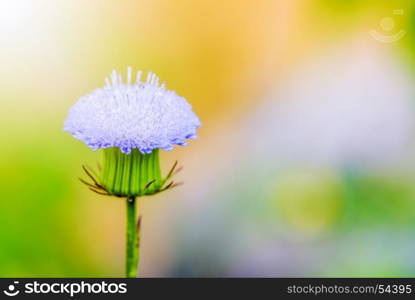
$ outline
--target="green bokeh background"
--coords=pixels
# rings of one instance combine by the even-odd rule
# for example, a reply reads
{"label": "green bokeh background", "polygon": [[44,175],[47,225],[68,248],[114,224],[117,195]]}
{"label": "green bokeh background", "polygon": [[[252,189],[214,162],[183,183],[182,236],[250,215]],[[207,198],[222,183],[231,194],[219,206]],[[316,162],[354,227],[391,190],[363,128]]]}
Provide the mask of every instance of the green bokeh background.
{"label": "green bokeh background", "polygon": [[[229,150],[222,158],[218,146],[232,137],[222,135],[242,125],[266,94],[283,82],[289,70],[300,67],[334,45],[363,35],[369,40],[368,30],[376,28],[381,17],[392,16],[393,9],[404,9],[404,15],[395,18],[395,26],[407,32],[403,40],[383,46],[399,60],[413,82],[415,55],[415,4],[411,1],[351,1],[329,0],[261,1],[122,1],[17,1],[0,2],[0,127],[0,277],[56,277],[122,276],[124,264],[124,204],[121,200],[98,196],[87,190],[77,179],[82,175],[81,164],[94,165],[101,160],[100,152],[93,152],[61,129],[70,106],[82,95],[103,84],[103,78],[114,69],[124,70],[127,66],[156,72],[168,86],[187,98],[203,122],[199,138],[188,147],[162,154],[163,169],[167,170],[177,158],[185,167],[182,177],[186,184],[174,191],[142,201],[144,216],[142,266],[142,276],[415,276],[415,169],[408,158],[408,168],[365,172],[339,168],[318,168],[310,170],[307,166],[281,171],[271,176],[246,157],[246,166],[231,166],[227,171],[238,175],[222,178],[222,173],[214,174],[216,181],[203,176],[214,166],[233,159]],[[275,271],[238,267],[254,256],[257,260],[266,250],[278,256],[280,252],[272,248],[274,244],[292,246],[307,253],[329,243],[342,247],[341,256],[328,255],[325,261],[284,268],[281,272]],[[203,200],[207,190],[219,190],[214,199]],[[279,158],[270,156],[266,160],[272,165]],[[257,242],[262,250],[250,252]],[[235,235],[245,236],[236,242]],[[188,198],[202,201],[186,202]]]}

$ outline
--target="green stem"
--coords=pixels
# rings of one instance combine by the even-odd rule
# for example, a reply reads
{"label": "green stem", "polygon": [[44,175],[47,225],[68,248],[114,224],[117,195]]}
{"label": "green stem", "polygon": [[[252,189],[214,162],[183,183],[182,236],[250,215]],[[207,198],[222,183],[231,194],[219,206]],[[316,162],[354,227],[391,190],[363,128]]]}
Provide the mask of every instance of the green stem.
{"label": "green stem", "polygon": [[126,248],[126,278],[136,278],[138,274],[139,253],[139,249],[140,233],[139,234],[141,220],[140,217],[137,219],[136,203],[137,201],[135,196],[131,196],[127,198],[127,225]]}

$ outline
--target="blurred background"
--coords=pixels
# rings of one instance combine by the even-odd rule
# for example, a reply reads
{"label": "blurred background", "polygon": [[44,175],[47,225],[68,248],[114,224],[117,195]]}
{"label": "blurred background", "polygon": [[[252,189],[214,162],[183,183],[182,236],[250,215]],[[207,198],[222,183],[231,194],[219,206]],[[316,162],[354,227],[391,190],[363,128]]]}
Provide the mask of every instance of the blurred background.
{"label": "blurred background", "polygon": [[264,0],[252,1],[230,0],[143,0],[139,1],[79,0],[0,0],[0,206],[0,277],[7,277],[119,277],[124,275],[124,254],[125,206],[123,200],[95,195],[79,182],[82,164],[97,165],[102,153],[93,151],[61,129],[69,107],[81,96],[104,84],[103,79],[114,69],[124,71],[127,66],[156,72],[169,88],[187,98],[202,121],[198,139],[183,147],[162,154],[163,169],[167,171],[176,159],[185,167],[178,177],[185,185],[157,196],[140,200],[140,210],[143,214],[141,275],[157,277],[172,276],[415,276],[415,6],[411,0]]}

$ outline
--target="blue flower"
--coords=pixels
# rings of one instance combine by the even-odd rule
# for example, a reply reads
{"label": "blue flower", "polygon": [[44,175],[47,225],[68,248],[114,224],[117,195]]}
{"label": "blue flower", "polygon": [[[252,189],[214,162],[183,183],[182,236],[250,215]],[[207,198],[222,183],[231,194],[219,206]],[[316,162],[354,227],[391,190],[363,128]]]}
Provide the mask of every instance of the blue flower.
{"label": "blue flower", "polygon": [[113,71],[110,80],[105,78],[106,86],[98,89],[80,98],[78,102],[73,105],[64,124],[64,130],[70,133],[76,138],[82,141],[94,150],[116,147],[128,155],[132,149],[138,149],[142,154],[151,153],[155,149],[172,150],[174,144],[186,146],[186,139],[196,139],[196,130],[201,124],[198,118],[193,112],[190,104],[182,97],[177,95],[174,91],[166,90],[164,83],[160,85],[158,77],[153,73],[149,72],[146,81],[141,81],[141,72],[137,72],[136,82],[131,84],[132,70],[130,66],[127,70],[127,82],[123,83],[121,74]]}

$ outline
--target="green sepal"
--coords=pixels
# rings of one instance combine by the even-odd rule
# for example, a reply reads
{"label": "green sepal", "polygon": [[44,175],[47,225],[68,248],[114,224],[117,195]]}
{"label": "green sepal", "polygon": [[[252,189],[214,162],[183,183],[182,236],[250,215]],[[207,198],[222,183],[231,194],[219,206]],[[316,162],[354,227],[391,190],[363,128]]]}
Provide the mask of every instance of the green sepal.
{"label": "green sepal", "polygon": [[108,148],[103,150],[103,167],[100,176],[100,183],[110,196],[111,195],[124,197],[150,195],[158,192],[162,184],[161,174],[159,162],[159,150],[155,149],[149,154],[143,154],[137,149],[133,149],[129,155],[121,152],[119,148]]}
{"label": "green sepal", "polygon": [[82,167],[86,174],[93,182],[89,182],[81,178],[80,181],[86,185],[93,192],[103,195],[122,197],[135,197],[155,194],[173,188],[182,184],[169,180],[183,168],[177,168],[177,160],[174,164],[166,177],[162,178],[161,175],[159,161],[159,149],[155,149],[151,154],[143,154],[136,149],[133,149],[130,154],[123,153],[117,148],[108,148],[103,150],[103,167],[98,166],[98,172],[89,167],[84,165]]}

